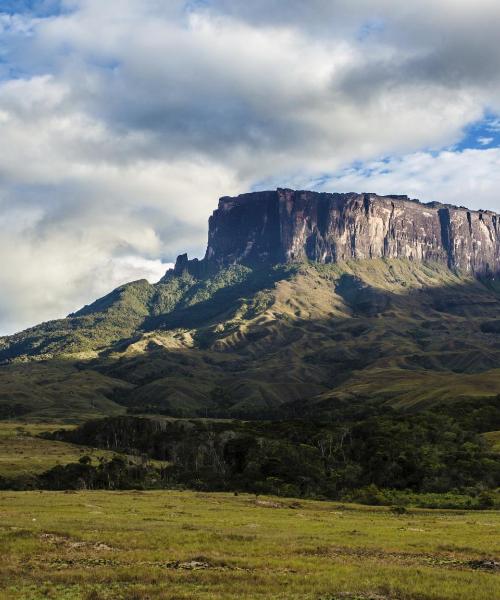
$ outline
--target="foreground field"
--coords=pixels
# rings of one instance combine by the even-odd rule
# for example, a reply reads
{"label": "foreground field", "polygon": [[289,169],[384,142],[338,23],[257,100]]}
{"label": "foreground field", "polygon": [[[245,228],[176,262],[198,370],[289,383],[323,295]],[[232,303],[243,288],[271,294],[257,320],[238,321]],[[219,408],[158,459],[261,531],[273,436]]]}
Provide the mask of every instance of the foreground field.
{"label": "foreground field", "polygon": [[488,600],[500,597],[500,577],[491,560],[499,555],[500,514],[496,512],[413,511],[399,517],[386,508],[372,508],[323,502],[185,492],[5,492],[0,494],[0,599],[154,599],[306,599],[323,600],[367,598],[409,600],[437,599],[456,600]]}

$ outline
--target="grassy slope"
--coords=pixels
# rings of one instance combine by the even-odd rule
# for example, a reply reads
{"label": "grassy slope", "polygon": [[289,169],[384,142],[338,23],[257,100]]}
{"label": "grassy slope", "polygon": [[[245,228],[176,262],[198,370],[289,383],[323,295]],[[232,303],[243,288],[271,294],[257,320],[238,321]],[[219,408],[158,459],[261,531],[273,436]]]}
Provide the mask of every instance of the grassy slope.
{"label": "grassy slope", "polygon": [[296,501],[272,498],[184,492],[144,492],[12,493],[0,494],[1,523],[0,528],[0,598],[9,600],[50,598],[79,600],[180,598],[203,600],[256,599],[347,600],[375,598],[382,600],[481,600],[499,597],[500,575],[475,568],[471,561],[499,557],[499,512],[412,511],[410,515],[396,517],[387,509],[308,501]]}
{"label": "grassy slope", "polygon": [[[457,398],[490,396],[500,393],[500,345],[495,334],[483,328],[500,318],[499,292],[474,280],[458,276],[444,267],[399,261],[368,260],[328,266],[305,265],[254,272],[241,266],[228,269],[205,281],[169,277],[156,287],[142,281],[127,285],[66,320],[43,325],[0,342],[0,359],[25,354],[25,358],[47,357],[48,350],[67,359],[39,363],[15,364],[0,368],[0,405],[16,400],[33,408],[27,418],[72,418],[120,410],[113,400],[139,406],[149,404],[180,415],[203,414],[203,407],[219,403],[214,390],[223,390],[224,401],[237,414],[263,411],[288,403],[325,407],[339,398],[376,397],[404,407]],[[61,371],[56,387],[40,375],[45,369],[53,379]],[[81,377],[86,377],[83,398]]]}
{"label": "grassy slope", "polygon": [[[119,456],[134,463],[141,462],[142,458],[112,451],[60,441],[50,440],[39,437],[41,434],[62,428],[60,423],[24,423],[12,421],[0,422],[0,477],[16,479],[39,475],[54,467],[78,462],[82,457],[89,457],[92,465],[96,466],[101,459],[110,460],[114,457]],[[167,463],[156,460],[148,460],[150,464],[159,468],[164,467]],[[65,428],[74,427],[66,424]]]}
{"label": "grassy slope", "polygon": [[83,455],[90,456],[95,463],[99,457],[111,458],[115,453],[79,446],[64,442],[43,439],[37,436],[41,433],[60,428],[60,424],[51,425],[47,424],[27,424],[3,422],[0,426],[0,477],[16,477],[28,475],[37,475],[57,465],[63,465],[78,461]]}
{"label": "grassy slope", "polygon": [[[497,294],[474,281],[460,278],[445,269],[403,262],[367,261],[329,267],[306,266],[268,289],[240,300],[201,327],[158,335],[145,353],[144,339],[102,363],[104,371],[115,377],[125,378],[140,386],[134,395],[138,403],[156,402],[160,405],[180,408],[189,396],[191,403],[204,402],[215,385],[224,387],[237,410],[276,406],[286,401],[334,401],[336,397],[371,395],[408,405],[447,398],[492,395],[500,390],[500,351],[495,335],[481,332],[481,324],[498,316],[500,306]],[[339,280],[347,274],[368,284],[369,306],[362,304],[368,292],[362,289],[358,296],[337,293]],[[382,307],[380,312],[370,313],[370,303]]]}
{"label": "grassy slope", "polygon": [[36,421],[51,422],[55,421],[66,422],[82,421],[106,415],[123,413],[124,409],[109,398],[112,392],[129,388],[130,384],[110,378],[91,369],[79,369],[69,361],[54,361],[6,365],[0,368],[0,405],[23,405],[30,411],[25,417],[31,422]]}
{"label": "grassy slope", "polygon": [[500,431],[491,431],[493,432],[488,432],[484,434],[483,435],[486,440],[491,444],[493,450],[496,452],[500,453]]}

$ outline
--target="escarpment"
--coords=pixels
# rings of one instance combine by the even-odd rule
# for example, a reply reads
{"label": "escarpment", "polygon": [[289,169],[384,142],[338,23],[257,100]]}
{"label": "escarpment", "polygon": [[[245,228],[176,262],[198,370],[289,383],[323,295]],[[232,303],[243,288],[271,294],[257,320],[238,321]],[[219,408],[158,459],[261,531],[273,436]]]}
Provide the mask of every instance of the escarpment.
{"label": "escarpment", "polygon": [[187,254],[179,256],[173,273],[178,274],[187,271],[196,276],[211,273],[233,264],[256,266],[309,260],[322,263],[379,258],[403,258],[416,261],[432,261],[444,264],[451,269],[479,276],[492,276],[500,272],[500,216],[490,211],[474,211],[464,208],[436,203],[423,204],[406,196],[381,196],[369,193],[324,193],[278,189],[220,198],[218,208],[210,218],[207,250],[204,259],[188,260]]}

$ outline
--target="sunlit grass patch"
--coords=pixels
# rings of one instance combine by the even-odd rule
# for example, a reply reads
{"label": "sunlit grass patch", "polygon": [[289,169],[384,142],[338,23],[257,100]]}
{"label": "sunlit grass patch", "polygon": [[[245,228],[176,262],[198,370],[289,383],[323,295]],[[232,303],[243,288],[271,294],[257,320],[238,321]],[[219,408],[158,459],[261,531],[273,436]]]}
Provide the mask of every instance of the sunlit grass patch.
{"label": "sunlit grass patch", "polygon": [[11,492],[0,494],[0,551],[4,559],[0,567],[0,599],[74,598],[83,600],[148,598],[253,599],[347,600],[377,598],[396,600],[482,600],[498,597],[500,582],[498,573],[481,566],[500,555],[498,511],[462,512],[412,509],[408,515],[398,516],[388,509],[324,502],[255,497],[250,495],[214,494],[186,492],[93,492],[63,493]]}
{"label": "sunlit grass patch", "polygon": [[63,427],[59,424],[54,425],[48,424],[28,424],[0,421],[0,477],[12,477],[29,476],[39,474],[57,465],[63,465],[73,462],[77,462],[83,455],[89,455],[95,463],[101,456],[111,457],[115,453],[95,449],[80,447],[73,444],[45,439],[39,437],[41,433]]}

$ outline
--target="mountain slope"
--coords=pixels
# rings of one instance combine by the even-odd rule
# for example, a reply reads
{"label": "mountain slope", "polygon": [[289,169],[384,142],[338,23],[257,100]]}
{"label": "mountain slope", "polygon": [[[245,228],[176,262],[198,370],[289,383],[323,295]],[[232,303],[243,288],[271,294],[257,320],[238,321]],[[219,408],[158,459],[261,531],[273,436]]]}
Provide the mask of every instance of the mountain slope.
{"label": "mountain slope", "polygon": [[[324,265],[309,262],[251,267],[234,265],[207,276],[170,273],[155,286],[143,281],[131,283],[65,319],[45,324],[1,340],[0,358],[7,363],[0,370],[0,405],[6,413],[15,404],[30,417],[81,420],[91,414],[110,414],[126,410],[158,412],[175,415],[264,416],[324,414],[339,402],[377,400],[408,408],[457,399],[493,397],[500,392],[500,345],[495,332],[500,320],[500,298],[494,279],[480,280],[451,271],[445,265],[401,259],[371,259]],[[84,387],[75,376],[86,376]],[[60,374],[54,387],[54,373]]]}

